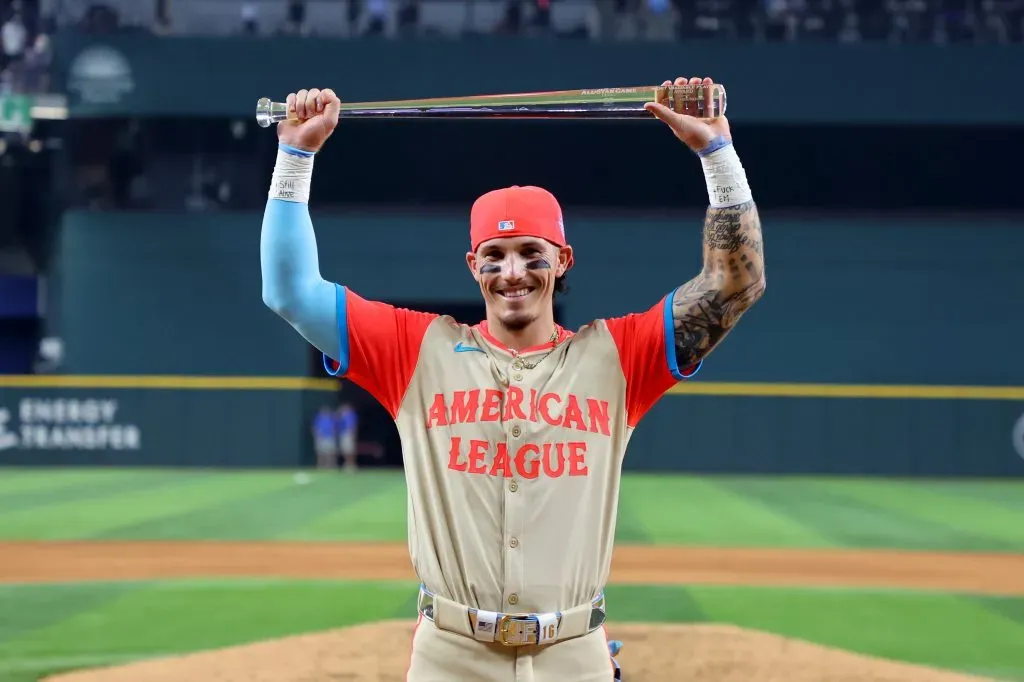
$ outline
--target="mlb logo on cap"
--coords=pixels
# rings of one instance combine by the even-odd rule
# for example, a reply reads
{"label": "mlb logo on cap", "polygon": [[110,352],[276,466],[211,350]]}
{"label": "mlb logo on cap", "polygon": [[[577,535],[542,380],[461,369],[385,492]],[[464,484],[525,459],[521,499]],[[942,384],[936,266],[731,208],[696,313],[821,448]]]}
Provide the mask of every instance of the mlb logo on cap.
{"label": "mlb logo on cap", "polygon": [[[510,186],[486,192],[475,200],[470,212],[470,248],[475,253],[480,245],[492,239],[518,237],[536,237],[561,247],[567,246],[561,208],[556,198],[548,190],[535,186]],[[572,267],[573,258],[570,253],[568,267]]]}

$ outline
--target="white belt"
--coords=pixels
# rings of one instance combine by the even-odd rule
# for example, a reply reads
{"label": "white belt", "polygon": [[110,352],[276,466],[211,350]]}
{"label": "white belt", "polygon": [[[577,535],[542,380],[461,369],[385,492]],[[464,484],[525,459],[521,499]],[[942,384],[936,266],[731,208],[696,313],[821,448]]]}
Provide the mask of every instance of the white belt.
{"label": "white belt", "polygon": [[500,643],[506,646],[541,645],[586,635],[600,628],[605,622],[605,601],[603,593],[589,603],[563,611],[544,613],[509,614],[472,608],[433,594],[421,585],[418,608],[421,615],[431,621],[440,629],[473,638],[479,641]]}

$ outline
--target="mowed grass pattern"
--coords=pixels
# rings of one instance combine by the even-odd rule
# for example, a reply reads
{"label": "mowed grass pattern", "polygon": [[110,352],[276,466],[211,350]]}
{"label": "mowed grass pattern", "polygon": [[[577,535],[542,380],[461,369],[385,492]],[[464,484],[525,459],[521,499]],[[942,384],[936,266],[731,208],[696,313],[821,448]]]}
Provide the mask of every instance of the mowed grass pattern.
{"label": "mowed grass pattern", "polygon": [[355,624],[396,616],[414,618],[409,596],[415,594],[415,584],[237,580],[4,586],[0,588],[0,682],[27,682],[54,671],[213,648]]}
{"label": "mowed grass pattern", "polygon": [[[206,649],[393,618],[415,620],[415,583],[324,582],[314,581],[214,580],[79,585],[0,586],[0,602],[7,607],[0,615],[0,682],[22,682],[54,670]],[[614,622],[728,622],[868,654],[1013,679],[1024,679],[1024,624],[1005,618],[1001,611],[1024,612],[1024,599],[1000,599],[998,609],[967,596],[901,591],[658,586],[610,586],[607,594],[614,616],[608,632],[615,637]]]}
{"label": "mowed grass pattern", "polygon": [[[289,471],[86,470],[79,472],[0,469],[0,539],[281,540],[332,541],[373,540],[406,541],[406,490],[400,471],[311,472],[304,483]],[[748,547],[881,548],[1024,552],[1024,482],[951,482],[759,477],[703,477],[627,474],[622,483],[617,539],[619,543]]]}
{"label": "mowed grass pattern", "polygon": [[[0,470],[0,540],[292,540],[315,541],[406,540],[406,486],[401,472],[308,472],[297,479],[292,471],[124,470]],[[979,482],[641,475],[626,475],[622,486],[618,531],[619,543],[708,546],[822,548],[901,548],[958,551],[1024,551],[1024,482]],[[259,580],[185,580],[41,585],[0,585],[0,682],[33,682],[53,672],[217,647],[383,619],[416,617],[414,583]],[[896,590],[612,585],[608,590],[613,635],[615,621],[729,622],[864,653],[977,673],[999,679],[1024,681],[1024,599]]]}

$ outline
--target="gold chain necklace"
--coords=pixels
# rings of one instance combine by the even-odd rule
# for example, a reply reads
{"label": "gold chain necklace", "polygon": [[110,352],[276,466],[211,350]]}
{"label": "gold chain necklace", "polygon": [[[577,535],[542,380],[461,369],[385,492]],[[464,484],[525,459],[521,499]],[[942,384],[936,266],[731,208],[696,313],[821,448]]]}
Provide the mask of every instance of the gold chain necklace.
{"label": "gold chain necklace", "polygon": [[[533,369],[549,354],[554,350],[553,346],[548,352],[541,356],[532,364],[527,363],[522,357],[518,351],[510,348],[509,351],[524,368],[529,369]],[[557,326],[549,338],[548,343],[557,344],[558,337],[559,335]]]}

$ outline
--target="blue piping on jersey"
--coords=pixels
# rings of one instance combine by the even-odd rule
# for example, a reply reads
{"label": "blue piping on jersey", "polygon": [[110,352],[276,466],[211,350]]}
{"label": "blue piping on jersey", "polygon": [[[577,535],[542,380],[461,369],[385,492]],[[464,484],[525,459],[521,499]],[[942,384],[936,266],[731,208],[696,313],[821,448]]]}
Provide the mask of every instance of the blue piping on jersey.
{"label": "blue piping on jersey", "polygon": [[689,374],[684,374],[680,371],[675,350],[674,323],[672,312],[672,305],[677,288],[668,294],[665,298],[663,306],[663,312],[666,362],[673,377],[680,381],[689,379],[696,375],[703,365],[703,359],[690,369]]}
{"label": "blue piping on jersey", "polygon": [[339,340],[339,349],[338,368],[332,371],[331,360],[327,354],[323,354],[323,360],[325,371],[332,376],[346,376],[350,362],[349,339],[347,326],[346,287],[336,283],[336,295],[337,317]]}

